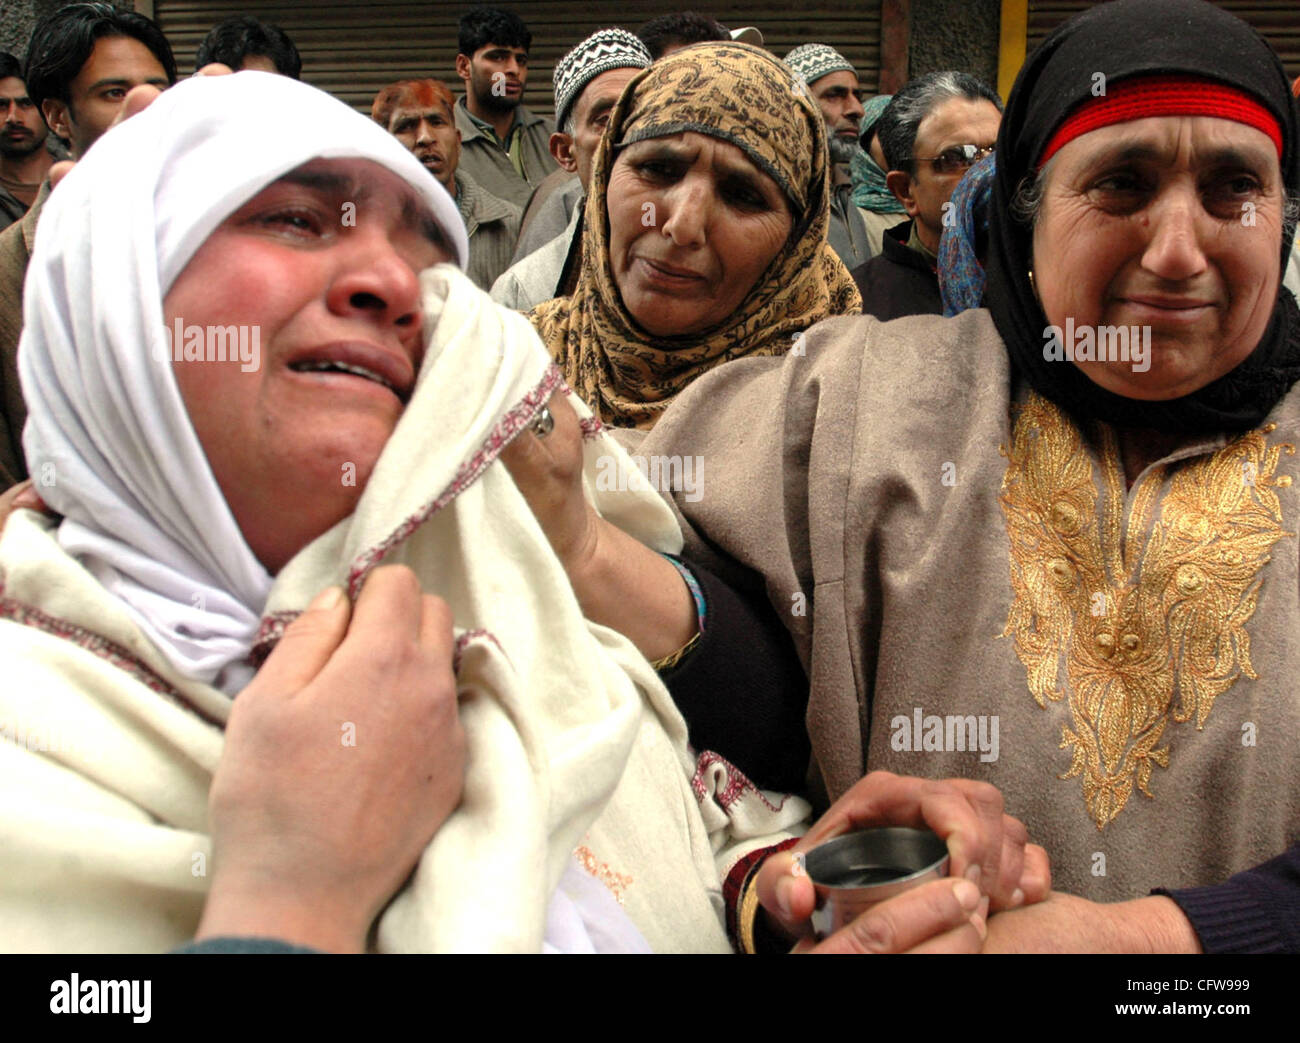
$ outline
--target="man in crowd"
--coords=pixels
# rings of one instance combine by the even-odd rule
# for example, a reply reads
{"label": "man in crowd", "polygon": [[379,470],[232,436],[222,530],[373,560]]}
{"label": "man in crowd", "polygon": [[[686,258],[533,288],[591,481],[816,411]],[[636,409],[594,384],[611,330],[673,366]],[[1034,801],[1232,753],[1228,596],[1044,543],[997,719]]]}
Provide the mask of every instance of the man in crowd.
{"label": "man in crowd", "polygon": [[885,231],[901,221],[906,212],[888,187],[886,177],[886,163],[876,131],[880,117],[892,99],[892,95],[879,95],[864,101],[859,138],[860,149],[852,159],[850,168],[853,184],[853,200],[866,225],[868,242],[873,257],[882,252],[882,241]]}
{"label": "man in crowd", "polygon": [[945,205],[967,169],[994,148],[1001,117],[1002,103],[992,88],[969,74],[953,71],[931,73],[910,81],[895,95],[881,116],[875,130],[884,155],[888,186],[911,219],[887,230],[882,242],[883,252],[852,272],[864,299],[864,312],[885,320],[912,314],[943,314],[937,274],[937,252],[945,216]]}
{"label": "man in crowd", "polygon": [[861,147],[858,142],[862,114],[861,91],[856,69],[840,54],[828,45],[813,43],[796,47],[785,56],[785,62],[805,84],[822,113],[826,126],[832,173],[831,213],[828,240],[847,268],[852,269],[866,262],[872,256],[865,223],[852,199],[851,160]]}
{"label": "man in crowd", "polygon": [[465,87],[465,95],[455,104],[455,121],[462,138],[462,167],[489,193],[524,208],[535,187],[556,168],[548,146],[555,124],[533,114],[520,103],[526,82],[531,34],[521,19],[512,12],[482,7],[473,9],[460,19],[456,70]]}
{"label": "man in crowd", "polygon": [[756,27],[745,27],[733,30],[728,29],[709,16],[690,11],[665,14],[650,20],[639,29],[637,35],[654,60],[687,46],[698,43],[732,40],[762,46],[764,41],[761,33]]}
{"label": "man in crowd", "polygon": [[[129,90],[144,83],[164,89],[176,81],[176,66],[170,47],[158,26],[145,16],[104,3],[76,3],[60,8],[39,22],[29,44],[23,73],[30,97],[39,108],[49,129],[68,142],[73,159],[80,158],[114,121]],[[0,411],[0,487],[6,487],[27,476],[20,436],[26,416],[18,379],[15,357],[22,326],[22,290],[41,208],[51,189],[47,178],[26,215],[0,233]]]}
{"label": "man in crowd", "polygon": [[47,128],[36,105],[29,96],[18,59],[6,52],[0,52],[0,138],[0,229],[22,218],[34,201],[54,159],[45,147]]}
{"label": "man in crowd", "polygon": [[212,63],[221,63],[236,71],[251,69],[281,74],[294,79],[300,79],[301,60],[298,50],[286,33],[277,26],[262,22],[250,16],[243,15],[229,18],[214,26],[200,44],[196,55],[195,68],[200,69]]}
{"label": "man in crowd", "polygon": [[[491,289],[497,303],[523,310],[568,292],[577,276],[581,261],[581,226],[584,198],[590,184],[595,153],[612,110],[625,86],[652,62],[649,54],[637,37],[622,29],[603,29],[581,42],[558,62],[553,75],[556,119],[563,129],[551,137],[551,150],[563,169],[576,175],[577,197],[567,200],[568,220],[551,239],[513,265]],[[551,215],[565,212],[565,188],[550,196],[531,227],[555,227],[557,223]]]}
{"label": "man in crowd", "polygon": [[461,136],[455,125],[453,95],[443,83],[429,79],[401,81],[380,90],[372,104],[372,118],[397,138],[454,197],[469,237],[470,261],[467,273],[481,289],[487,290],[511,262],[521,218],[521,208],[489,194],[460,168]]}

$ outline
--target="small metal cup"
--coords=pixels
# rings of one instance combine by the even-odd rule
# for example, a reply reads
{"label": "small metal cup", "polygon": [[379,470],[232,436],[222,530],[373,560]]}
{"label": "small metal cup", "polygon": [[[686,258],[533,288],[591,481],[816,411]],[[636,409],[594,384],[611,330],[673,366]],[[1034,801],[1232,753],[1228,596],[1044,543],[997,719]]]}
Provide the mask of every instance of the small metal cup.
{"label": "small metal cup", "polygon": [[901,827],[882,827],[839,836],[804,853],[804,866],[815,887],[818,901],[811,920],[817,938],[824,938],[849,923],[871,906],[930,880],[943,878],[947,874],[949,858],[945,842],[930,830]]}

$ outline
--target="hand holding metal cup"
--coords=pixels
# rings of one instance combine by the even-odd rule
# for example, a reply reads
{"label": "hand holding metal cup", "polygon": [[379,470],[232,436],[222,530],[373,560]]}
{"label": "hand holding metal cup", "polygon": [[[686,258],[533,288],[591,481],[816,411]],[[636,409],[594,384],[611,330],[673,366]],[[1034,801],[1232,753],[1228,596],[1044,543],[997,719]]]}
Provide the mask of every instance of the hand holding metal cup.
{"label": "hand holding metal cup", "polygon": [[[935,780],[874,771],[847,789],[791,850],[767,857],[754,882],[764,926],[780,938],[790,938],[798,952],[972,951],[983,941],[988,914],[1043,900],[1050,891],[1050,868],[1044,849],[1030,843],[1025,825],[1005,813],[1000,792],[988,783],[965,779]],[[847,857],[864,833],[925,838],[918,846],[889,844]],[[825,911],[865,897],[855,916]],[[823,863],[829,853],[842,860]],[[763,943],[775,947],[775,938]]]}

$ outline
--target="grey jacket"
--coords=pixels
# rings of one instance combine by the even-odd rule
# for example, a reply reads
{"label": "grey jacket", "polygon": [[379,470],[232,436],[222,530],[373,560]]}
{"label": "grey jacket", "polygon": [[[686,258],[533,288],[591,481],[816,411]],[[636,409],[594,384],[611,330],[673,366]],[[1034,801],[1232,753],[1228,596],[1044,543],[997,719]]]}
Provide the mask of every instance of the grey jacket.
{"label": "grey jacket", "polygon": [[490,194],[465,172],[458,170],[455,175],[458,208],[468,234],[470,253],[467,275],[482,289],[487,290],[509,265],[518,235],[522,213],[519,207]]}
{"label": "grey jacket", "polygon": [[489,193],[522,208],[526,206],[533,191],[543,179],[558,167],[549,151],[549,139],[555,128],[553,121],[533,114],[521,104],[515,111],[516,122],[521,128],[521,146],[525,176],[521,179],[507,153],[490,134],[485,134],[470,116],[462,96],[454,107],[455,122],[462,136],[459,170],[467,173]]}

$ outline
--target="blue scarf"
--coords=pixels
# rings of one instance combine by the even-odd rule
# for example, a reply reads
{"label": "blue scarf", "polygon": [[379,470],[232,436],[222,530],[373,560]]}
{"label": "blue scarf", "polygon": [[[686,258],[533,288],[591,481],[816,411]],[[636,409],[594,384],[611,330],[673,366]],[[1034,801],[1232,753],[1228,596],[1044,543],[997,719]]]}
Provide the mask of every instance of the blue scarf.
{"label": "blue scarf", "polygon": [[995,173],[996,153],[983,158],[968,170],[951,196],[953,222],[945,226],[941,236],[938,253],[938,276],[945,318],[981,305],[986,282],[985,272],[980,259],[981,245],[987,243],[988,225],[988,202]]}

